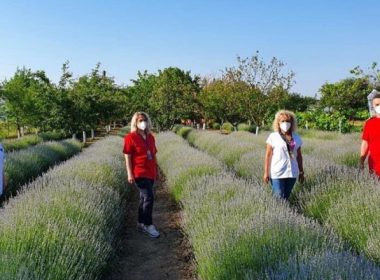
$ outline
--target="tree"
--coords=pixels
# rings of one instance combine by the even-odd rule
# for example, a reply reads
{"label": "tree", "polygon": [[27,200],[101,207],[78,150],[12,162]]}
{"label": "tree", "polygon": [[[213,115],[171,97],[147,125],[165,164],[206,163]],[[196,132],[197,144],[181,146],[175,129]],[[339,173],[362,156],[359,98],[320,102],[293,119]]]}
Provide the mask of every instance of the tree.
{"label": "tree", "polygon": [[16,124],[19,135],[21,134],[21,128],[25,126],[30,126],[40,128],[45,124],[41,122],[41,120],[48,117],[52,102],[50,98],[53,93],[53,86],[50,81],[46,76],[44,71],[39,71],[33,72],[29,69],[23,68],[17,70],[13,77],[8,81],[3,81],[2,97],[5,101],[5,105],[8,119]]}
{"label": "tree", "polygon": [[178,68],[171,67],[159,71],[149,103],[152,110],[151,114],[155,122],[159,129],[170,129],[174,124],[182,119],[193,118],[199,111],[196,98],[200,90],[199,81],[198,77],[193,78],[190,74],[190,71],[186,72]]}
{"label": "tree", "polygon": [[286,65],[285,63],[275,57],[270,60],[269,64],[265,63],[262,57],[259,56],[259,52],[257,50],[256,54],[251,57],[243,58],[237,56],[238,65],[236,66],[226,68],[223,73],[223,79],[228,81],[235,82],[243,81],[250,85],[250,86],[259,90],[265,95],[266,95],[275,88],[283,88],[287,91],[291,88],[294,83],[294,72],[283,73]]}
{"label": "tree", "polygon": [[285,109],[293,111],[302,112],[306,111],[312,106],[316,105],[317,103],[317,99],[313,97],[305,96],[301,96],[300,94],[296,93],[290,93],[284,101],[283,105]]}
{"label": "tree", "polygon": [[135,112],[143,111],[149,113],[152,111],[151,106],[151,100],[157,79],[157,76],[150,74],[146,71],[142,73],[139,71],[137,74],[138,78],[136,80],[132,80],[133,84],[132,86],[127,87],[124,91],[126,98],[127,105],[125,109],[125,116],[129,121]]}
{"label": "tree", "polygon": [[202,105],[203,111],[203,115],[206,120],[215,120],[222,123],[226,121],[234,122],[235,119],[240,117],[239,114],[236,101],[233,97],[233,83],[228,83],[222,80],[216,80],[204,85],[204,86],[198,97],[198,99]]}
{"label": "tree", "polygon": [[366,69],[368,70],[364,70],[358,66],[355,67],[349,72],[357,77],[367,79],[372,88],[376,88],[380,91],[380,69],[377,68],[378,64],[377,62],[373,62],[371,66]]}
{"label": "tree", "polygon": [[326,83],[320,88],[319,92],[321,96],[320,104],[323,108],[327,107],[331,111],[336,111],[346,117],[351,118],[354,116],[356,111],[366,109],[367,107],[367,94],[371,91],[371,87],[369,82],[367,78],[349,78],[332,84]]}
{"label": "tree", "polygon": [[108,123],[112,120],[119,118],[123,115],[123,106],[125,106],[124,99],[120,90],[116,86],[113,79],[100,74],[100,64],[99,62],[89,75],[81,76],[78,80],[73,83],[73,87],[68,93],[69,100],[72,100],[74,105],[70,113],[73,117],[72,130],[74,133],[82,130],[92,129],[101,123]]}

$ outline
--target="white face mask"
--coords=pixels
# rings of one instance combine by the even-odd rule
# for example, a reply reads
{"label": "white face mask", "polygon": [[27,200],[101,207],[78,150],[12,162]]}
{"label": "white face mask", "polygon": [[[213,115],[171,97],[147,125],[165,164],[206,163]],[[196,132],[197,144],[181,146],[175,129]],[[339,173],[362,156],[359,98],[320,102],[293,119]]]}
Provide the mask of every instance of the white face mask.
{"label": "white face mask", "polygon": [[291,125],[291,123],[289,122],[282,122],[281,124],[280,122],[280,127],[282,131],[286,132],[290,129]]}
{"label": "white face mask", "polygon": [[380,105],[376,106],[375,105],[374,109],[376,113],[376,114],[380,115]]}
{"label": "white face mask", "polygon": [[141,130],[145,130],[147,126],[147,122],[145,121],[141,121],[143,122],[139,122],[137,125],[137,127]]}

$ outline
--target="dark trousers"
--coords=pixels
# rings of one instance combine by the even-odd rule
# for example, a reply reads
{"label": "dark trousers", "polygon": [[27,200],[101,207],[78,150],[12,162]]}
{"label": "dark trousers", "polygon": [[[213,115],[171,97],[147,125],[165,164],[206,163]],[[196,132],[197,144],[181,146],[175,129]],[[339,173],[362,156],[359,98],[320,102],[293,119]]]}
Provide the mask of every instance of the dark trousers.
{"label": "dark trousers", "polygon": [[154,180],[146,178],[136,178],[135,181],[138,189],[140,193],[140,199],[138,211],[138,221],[139,223],[143,223],[145,225],[150,225],[153,223],[152,220],[152,213],[153,209],[154,197],[153,190]]}

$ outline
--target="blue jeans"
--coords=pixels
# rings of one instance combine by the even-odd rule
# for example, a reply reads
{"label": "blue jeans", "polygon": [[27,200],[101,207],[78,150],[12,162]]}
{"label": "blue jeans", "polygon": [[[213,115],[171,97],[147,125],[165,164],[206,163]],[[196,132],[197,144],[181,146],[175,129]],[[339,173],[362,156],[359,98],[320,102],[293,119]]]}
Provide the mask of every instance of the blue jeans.
{"label": "blue jeans", "polygon": [[280,179],[271,179],[272,191],[273,196],[286,199],[287,200],[288,199],[293,188],[295,184],[296,180],[296,178],[282,178]]}
{"label": "blue jeans", "polygon": [[135,181],[140,193],[140,198],[138,212],[138,221],[139,223],[143,223],[145,225],[151,225],[152,223],[152,213],[153,209],[154,197],[153,190],[154,180],[146,178],[136,178]]}

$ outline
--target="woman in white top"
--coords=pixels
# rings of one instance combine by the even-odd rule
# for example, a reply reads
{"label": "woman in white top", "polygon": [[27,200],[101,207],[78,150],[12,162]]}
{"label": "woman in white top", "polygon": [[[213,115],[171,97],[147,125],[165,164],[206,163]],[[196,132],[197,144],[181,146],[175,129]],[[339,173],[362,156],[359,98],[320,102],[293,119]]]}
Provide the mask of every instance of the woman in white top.
{"label": "woman in white top", "polygon": [[263,178],[265,183],[271,182],[273,195],[281,198],[288,199],[298,176],[299,180],[302,184],[304,180],[303,164],[301,148],[302,144],[302,140],[296,132],[296,118],[293,112],[282,110],[276,113],[273,125],[274,132],[271,133],[267,139],[265,159],[264,174]]}

